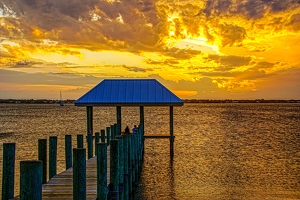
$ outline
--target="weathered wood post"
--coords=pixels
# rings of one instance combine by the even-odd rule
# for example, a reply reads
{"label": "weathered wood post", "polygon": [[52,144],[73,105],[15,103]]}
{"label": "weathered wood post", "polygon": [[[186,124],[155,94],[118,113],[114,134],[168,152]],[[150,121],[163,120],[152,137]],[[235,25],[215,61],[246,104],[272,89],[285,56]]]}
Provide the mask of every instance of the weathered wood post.
{"label": "weathered wood post", "polygon": [[65,155],[66,169],[70,169],[68,168],[72,167],[72,136],[70,135],[65,135]]}
{"label": "weathered wood post", "polygon": [[86,149],[84,148],[74,148],[73,151],[73,163],[74,161],[73,168],[73,199],[76,200],[86,200]]}
{"label": "weathered wood post", "polygon": [[123,144],[124,160],[124,200],[129,200],[129,177],[128,172],[129,174],[128,168],[129,170],[129,164],[128,160],[129,156],[128,153],[129,155],[128,142],[128,136],[124,136],[126,137],[123,137]]}
{"label": "weathered wood post", "polygon": [[98,145],[97,145],[99,142],[99,132],[96,132],[95,135],[95,153],[96,157],[97,155],[98,150],[97,152]]}
{"label": "weathered wood post", "polygon": [[26,200],[30,199],[35,200],[42,200],[42,161],[32,160],[28,161],[21,161],[20,164],[20,200]]}
{"label": "weathered wood post", "polygon": [[121,126],[122,128],[121,124],[121,120],[122,122],[121,117],[121,106],[117,106],[117,122],[116,131],[116,135],[121,135]]}
{"label": "weathered wood post", "polygon": [[92,106],[88,106],[86,107],[87,113],[87,138],[88,154],[88,159],[93,157],[93,144],[92,140],[93,128],[93,108]]}
{"label": "weathered wood post", "polygon": [[47,139],[39,139],[38,142],[38,160],[42,161],[42,182],[43,184],[47,182]]}
{"label": "weathered wood post", "polygon": [[77,148],[84,148],[83,144],[84,144],[83,136],[84,135],[81,134],[77,135]]}
{"label": "weathered wood post", "polygon": [[123,190],[124,184],[124,159],[123,142],[123,136],[117,136],[116,139],[118,139],[119,143],[118,141],[119,147],[118,146],[119,152],[119,199],[122,200],[124,199],[124,194]]}
{"label": "weathered wood post", "polygon": [[109,147],[110,143],[110,137],[111,139],[110,134],[110,127],[106,127],[106,142]]}
{"label": "weathered wood post", "polygon": [[57,137],[55,136],[51,136],[49,142],[50,142],[49,145],[49,179],[51,179],[55,174],[56,176],[57,168]]}
{"label": "weathered wood post", "polygon": [[172,160],[174,156],[174,139],[173,135],[174,137],[173,131],[174,133],[173,128],[173,106],[170,106],[170,155]]}
{"label": "weathered wood post", "polygon": [[97,146],[97,151],[98,149],[97,156],[97,197],[99,200],[101,199],[106,200],[107,198],[108,191],[107,190],[107,144],[105,143],[98,143]]}
{"label": "weathered wood post", "polygon": [[114,128],[115,136],[118,136],[119,135],[118,130],[117,126],[118,128],[118,125],[116,124],[114,124]]}
{"label": "weathered wood post", "polygon": [[101,143],[105,143],[105,130],[101,130]]}
{"label": "weathered wood post", "polygon": [[140,106],[140,126],[138,126],[142,128],[142,136],[144,133],[144,106]]}
{"label": "weathered wood post", "polygon": [[108,200],[118,200],[119,194],[119,157],[118,140],[114,139],[112,141],[111,139],[110,152],[110,183],[109,187]]}
{"label": "weathered wood post", "polygon": [[138,163],[139,165],[138,160],[138,149],[137,136],[138,136],[136,132],[133,136],[133,140],[134,146],[133,145],[134,154],[133,152],[134,156],[134,174],[135,172],[134,179],[134,192],[138,183],[138,165],[139,167]]}
{"label": "weathered wood post", "polygon": [[90,132],[87,136],[87,142],[88,146],[87,144],[88,148],[88,159],[92,158],[93,156],[93,146],[92,139],[93,141],[92,135]]}
{"label": "weathered wood post", "polygon": [[110,126],[111,134],[111,139],[115,139],[115,126],[113,125]]}
{"label": "weathered wood post", "polygon": [[128,169],[129,185],[129,192],[130,200],[133,196],[133,184],[134,176],[133,165],[134,167],[133,160],[133,144],[132,139],[133,135],[132,134],[128,136],[128,163],[129,169]]}
{"label": "weathered wood post", "polygon": [[14,143],[3,143],[3,157],[2,176],[2,199],[9,199],[14,197],[14,178],[15,172],[15,154],[16,144]]}

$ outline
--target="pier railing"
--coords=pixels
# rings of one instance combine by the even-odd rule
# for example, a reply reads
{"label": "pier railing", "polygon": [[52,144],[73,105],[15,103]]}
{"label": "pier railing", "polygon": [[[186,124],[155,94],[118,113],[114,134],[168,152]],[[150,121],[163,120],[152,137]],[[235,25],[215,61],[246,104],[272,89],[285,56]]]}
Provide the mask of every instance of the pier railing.
{"label": "pier railing", "polygon": [[[143,128],[141,123],[136,133],[116,135],[116,124],[115,124],[99,132],[95,133],[95,137],[88,133],[87,140],[87,145],[89,149],[84,148],[83,135],[77,135],[77,147],[72,149],[72,135],[65,135],[65,162],[66,170],[73,167],[73,199],[83,200],[86,199],[86,163],[90,161],[85,159],[88,150],[88,159],[97,156],[96,172],[96,181],[97,187],[94,199],[125,200],[131,199],[134,195],[141,171],[144,151]],[[38,156],[37,160],[25,160],[20,162],[20,193],[17,199],[32,199],[39,200],[43,198],[42,186],[47,183],[47,173],[50,180],[57,174],[57,137],[52,135],[49,139],[49,150],[47,153],[47,139],[38,139]],[[2,187],[2,199],[14,199],[15,153],[16,143],[3,143],[3,150]],[[50,171],[47,172],[47,166]]]}

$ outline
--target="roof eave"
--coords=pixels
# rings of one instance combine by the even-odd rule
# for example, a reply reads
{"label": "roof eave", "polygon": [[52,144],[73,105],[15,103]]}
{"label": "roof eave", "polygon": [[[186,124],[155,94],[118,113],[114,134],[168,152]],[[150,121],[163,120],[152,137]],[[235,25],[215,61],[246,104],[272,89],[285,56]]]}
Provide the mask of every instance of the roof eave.
{"label": "roof eave", "polygon": [[77,106],[107,106],[105,107],[114,106],[183,106],[184,104],[183,102],[175,103],[164,103],[160,102],[154,103],[76,103],[75,101],[74,105]]}

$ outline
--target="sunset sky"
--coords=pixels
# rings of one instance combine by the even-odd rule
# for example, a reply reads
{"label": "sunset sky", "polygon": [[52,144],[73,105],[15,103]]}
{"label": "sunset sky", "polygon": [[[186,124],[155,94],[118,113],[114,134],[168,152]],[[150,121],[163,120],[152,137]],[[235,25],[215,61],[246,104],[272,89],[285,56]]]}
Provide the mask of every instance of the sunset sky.
{"label": "sunset sky", "polygon": [[300,0],[128,0],[122,1],[104,0],[0,0],[0,99],[14,98],[29,99],[59,99],[59,92],[62,91],[64,99],[77,99],[102,80],[108,78],[155,78],[181,98],[200,99],[300,99]]}

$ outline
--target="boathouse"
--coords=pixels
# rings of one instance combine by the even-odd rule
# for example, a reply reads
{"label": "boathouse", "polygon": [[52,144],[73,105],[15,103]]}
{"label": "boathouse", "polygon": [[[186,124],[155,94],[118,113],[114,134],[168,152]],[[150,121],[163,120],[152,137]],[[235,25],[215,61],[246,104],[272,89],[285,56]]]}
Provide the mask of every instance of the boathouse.
{"label": "boathouse", "polygon": [[105,79],[77,100],[75,102],[75,106],[86,106],[87,114],[87,133],[88,135],[92,129],[93,131],[93,106],[105,106],[116,107],[116,112],[117,132],[119,136],[121,133],[121,124],[122,118],[121,111],[121,107],[126,106],[140,106],[140,125],[145,128],[144,121],[144,106],[168,106],[170,109],[169,113],[170,119],[170,134],[149,135],[145,134],[143,129],[144,138],[169,138],[170,142],[170,154],[172,158],[174,154],[174,140],[173,115],[173,106],[182,106],[184,102],[159,82],[155,79]]}

